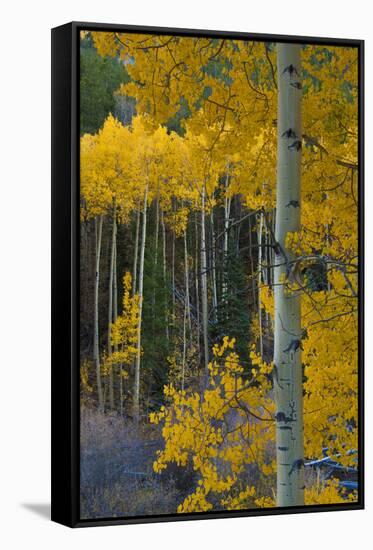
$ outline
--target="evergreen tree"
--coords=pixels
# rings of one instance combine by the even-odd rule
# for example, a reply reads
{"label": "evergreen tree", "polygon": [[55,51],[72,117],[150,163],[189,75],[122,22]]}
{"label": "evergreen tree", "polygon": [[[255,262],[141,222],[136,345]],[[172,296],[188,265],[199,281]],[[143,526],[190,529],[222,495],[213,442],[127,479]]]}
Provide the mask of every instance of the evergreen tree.
{"label": "evergreen tree", "polygon": [[[143,352],[142,361],[144,376],[147,386],[147,392],[153,403],[159,403],[162,399],[163,388],[167,381],[167,359],[170,350],[169,341],[167,338],[167,323],[165,312],[170,299],[170,289],[166,281],[167,289],[165,286],[163,268],[160,255],[161,251],[161,243],[159,238],[158,247],[158,254],[156,254],[156,241],[155,237],[148,237],[148,242],[145,254],[144,275],[144,292],[143,311],[142,334],[142,342]],[[158,256],[157,263],[154,259]],[[147,399],[146,394],[143,398]]]}
{"label": "evergreen tree", "polygon": [[98,54],[92,43],[90,36],[81,41],[80,72],[80,131],[81,135],[88,133],[95,133],[100,129],[109,113],[114,113],[116,106],[114,92],[119,88],[122,83],[126,83],[130,80],[128,74],[124,65],[116,59],[109,57],[103,57]]}
{"label": "evergreen tree", "polygon": [[242,363],[244,364],[248,361],[249,355],[250,319],[250,311],[248,305],[248,288],[247,277],[244,270],[245,262],[236,247],[234,243],[230,243],[226,263],[224,267],[225,293],[218,302],[218,313],[217,317],[218,321],[213,330],[213,336],[215,341],[220,342],[225,335],[231,338],[236,338],[236,344],[235,348],[240,357]]}

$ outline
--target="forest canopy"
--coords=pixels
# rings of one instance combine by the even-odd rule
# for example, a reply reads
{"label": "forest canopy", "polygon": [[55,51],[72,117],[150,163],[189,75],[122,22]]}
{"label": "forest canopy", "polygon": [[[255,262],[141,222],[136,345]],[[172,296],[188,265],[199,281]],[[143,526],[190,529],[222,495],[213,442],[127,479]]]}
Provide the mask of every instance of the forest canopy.
{"label": "forest canopy", "polygon": [[84,517],[99,517],[341,503],[357,500],[358,416],[358,51],[355,47],[108,32],[81,34],[81,172],[80,319],[82,472],[81,507]]}

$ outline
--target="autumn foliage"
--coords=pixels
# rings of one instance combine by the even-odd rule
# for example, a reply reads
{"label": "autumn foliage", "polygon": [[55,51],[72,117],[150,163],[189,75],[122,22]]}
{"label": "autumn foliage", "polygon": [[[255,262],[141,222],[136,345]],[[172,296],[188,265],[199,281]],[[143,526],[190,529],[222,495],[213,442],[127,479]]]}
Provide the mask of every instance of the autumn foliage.
{"label": "autumn foliage", "polygon": [[[302,74],[289,73],[290,86],[301,88],[302,136],[277,136],[278,72],[276,68],[276,44],[255,41],[96,32],[90,38],[100,57],[115,59],[125,67],[129,77],[116,92],[117,98],[134,100],[136,112],[129,125],[110,113],[100,129],[81,138],[81,224],[86,228],[92,257],[104,274],[95,287],[97,299],[93,307],[94,269],[84,291],[88,304],[83,311],[91,342],[95,335],[99,343],[95,372],[92,351],[82,355],[82,391],[87,403],[94,404],[101,384],[104,414],[121,413],[124,422],[132,422],[158,433],[162,439],[152,458],[153,472],[162,476],[172,467],[190,474],[190,485],[173,511],[181,513],[271,507],[276,506],[276,424],[280,417],[274,401],[274,386],[282,384],[273,357],[275,310],[273,269],[281,255],[275,238],[276,202],[276,155],[278,139],[286,139],[301,159],[301,200],[287,204],[288,212],[301,207],[301,229],[286,235],[286,272],[281,281],[285,293],[301,296],[301,335],[295,335],[287,354],[301,353],[304,434],[304,460],[288,468],[300,468],[327,455],[345,469],[356,469],[358,445],[358,121],[357,50],[345,47],[305,45],[301,48]],[[332,504],[355,500],[357,492],[346,492],[333,475],[326,479],[310,470],[304,493],[304,504]],[[102,243],[112,252],[111,264],[99,247],[99,219],[103,225]]]}

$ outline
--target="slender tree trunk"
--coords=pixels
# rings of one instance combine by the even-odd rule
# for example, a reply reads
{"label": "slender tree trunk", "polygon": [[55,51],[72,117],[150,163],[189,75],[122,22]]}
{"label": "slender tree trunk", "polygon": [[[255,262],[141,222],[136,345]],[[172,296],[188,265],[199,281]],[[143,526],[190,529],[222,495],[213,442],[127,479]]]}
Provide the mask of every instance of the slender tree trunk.
{"label": "slender tree trunk", "polygon": [[191,318],[190,303],[189,280],[189,271],[188,258],[187,235],[187,231],[185,228],[184,235],[184,267],[185,289],[185,296],[186,312],[188,323],[189,334],[191,334]]}
{"label": "slender tree trunk", "polygon": [[[113,323],[115,323],[117,319],[118,315],[118,301],[117,278],[117,231],[116,235],[114,251],[114,263],[113,286]],[[123,367],[122,362],[119,366],[119,385],[120,397],[119,395],[120,412],[121,416],[123,413],[123,376],[122,378]],[[117,352],[118,350],[118,346],[116,343],[114,346],[114,351]]]}
{"label": "slender tree trunk", "polygon": [[181,390],[184,391],[185,385],[185,375],[186,355],[186,351],[187,347],[186,342],[186,332],[187,310],[187,304],[185,299],[184,305],[183,326],[183,345],[182,366],[182,371]]}
{"label": "slender tree trunk", "polygon": [[[270,285],[271,253],[269,234],[265,218],[263,213],[261,213],[261,223],[262,225],[261,230],[262,232],[261,237],[261,241],[264,246],[261,253],[263,266],[261,272],[262,284],[267,287],[271,286]],[[268,328],[269,324],[269,314],[267,310],[264,310],[264,314],[263,327]],[[261,291],[258,287],[258,300],[261,299]],[[262,313],[262,320],[263,318],[263,311]]]}
{"label": "slender tree trunk", "polygon": [[132,280],[132,295],[134,296],[136,292],[137,288],[137,275],[138,253],[139,236],[140,218],[140,206],[138,206],[136,217],[136,226],[135,235],[134,254],[133,267]]}
{"label": "slender tree trunk", "polygon": [[204,182],[202,189],[201,220],[201,288],[202,310],[202,324],[203,334],[204,356],[204,364],[206,380],[207,382],[208,372],[209,353],[208,344],[208,308],[207,285],[207,266],[206,243],[205,211],[206,189]]}
{"label": "slender tree trunk", "polygon": [[263,242],[263,214],[261,211],[260,215],[258,241],[258,312],[259,334],[259,340],[260,354],[263,358],[263,338],[262,315],[261,290],[262,283],[263,264],[263,252],[262,248]]}
{"label": "slender tree trunk", "polygon": [[276,220],[276,265],[274,269],[275,287],[275,324],[274,363],[278,373],[275,377],[277,472],[277,506],[304,505],[303,405],[302,372],[301,355],[301,308],[299,291],[289,289],[288,283],[293,283],[288,262],[294,260],[292,253],[285,248],[286,237],[289,232],[296,232],[300,230],[301,134],[301,87],[293,84],[300,82],[301,68],[299,44],[277,44],[278,78],[278,138]]}
{"label": "slender tree trunk", "polygon": [[[176,303],[175,288],[175,232],[173,229],[172,236],[172,250],[171,267],[172,289],[172,314],[173,324],[175,321],[175,307]],[[174,209],[174,204],[173,207]]]}
{"label": "slender tree trunk", "polygon": [[[140,228],[140,224],[141,208],[139,203],[138,205],[136,215],[135,237],[134,248],[134,252],[132,274],[132,296],[136,295],[137,289],[137,285],[138,263],[139,237]],[[135,371],[136,358],[133,358],[131,365],[131,374]],[[123,412],[123,390],[121,388],[121,411]],[[121,377],[121,381],[123,387],[123,381]],[[122,377],[122,371],[121,374]]]}
{"label": "slender tree trunk", "polygon": [[156,217],[155,224],[155,249],[153,269],[153,284],[152,307],[152,320],[153,334],[155,330],[156,308],[156,291],[158,287],[158,254],[159,232],[159,196],[157,195],[155,202]]}
{"label": "slender tree trunk", "polygon": [[218,321],[217,320],[217,315],[218,303],[217,292],[216,269],[216,246],[215,239],[214,216],[214,212],[212,206],[211,211],[210,219],[211,225],[211,262],[212,286],[213,294],[212,292],[213,306],[213,314],[214,322]]}
{"label": "slender tree trunk", "polygon": [[[114,197],[113,212],[112,241],[111,246],[110,268],[109,279],[109,293],[108,316],[108,351],[109,357],[112,353],[111,336],[111,327],[113,320],[113,288],[114,266],[115,257],[116,235],[116,201]],[[109,399],[110,407],[113,411],[115,405],[114,404],[114,388],[113,371],[113,367],[114,366],[110,365],[109,378]]]}
{"label": "slender tree trunk", "polygon": [[137,351],[135,367],[134,393],[133,400],[133,415],[135,420],[138,421],[140,409],[139,405],[140,397],[140,377],[141,355],[141,332],[142,320],[143,298],[144,261],[145,255],[146,234],[147,212],[148,185],[146,185],[144,194],[143,213],[142,234],[140,255],[139,278],[138,294],[139,298],[139,318],[137,332]]}
{"label": "slender tree trunk", "polygon": [[250,261],[251,279],[252,295],[253,305],[254,311],[256,308],[256,295],[254,269],[253,249],[252,228],[252,221],[251,215],[248,220],[249,240],[249,255]]}
{"label": "slender tree trunk", "polygon": [[164,214],[162,209],[161,214],[162,240],[163,248],[163,275],[165,295],[165,326],[166,338],[169,342],[169,329],[168,322],[169,324],[168,315],[168,292],[167,285],[166,256],[166,231],[164,219]]}
{"label": "slender tree trunk", "polygon": [[101,377],[100,355],[99,350],[99,314],[98,310],[99,300],[99,289],[100,267],[100,261],[102,238],[103,215],[102,215],[95,219],[96,247],[96,263],[95,280],[94,303],[94,358],[96,369],[97,389],[99,409],[103,412],[104,404]]}
{"label": "slender tree trunk", "polygon": [[200,364],[201,353],[200,346],[200,311],[199,288],[199,252],[198,248],[199,240],[198,227],[197,212],[196,210],[195,217],[195,271],[194,269],[195,277],[195,285],[196,307],[197,333],[197,337],[196,341],[197,345],[198,360],[198,364]]}
{"label": "slender tree trunk", "polygon": [[159,223],[160,215],[159,200],[159,196],[157,196],[156,201],[156,212],[155,233],[155,254],[154,261],[156,267],[158,264],[158,253],[159,233]]}
{"label": "slender tree trunk", "polygon": [[114,262],[113,283],[113,322],[115,322],[117,318],[118,314],[118,299],[117,278],[118,274],[117,273],[117,228],[116,226],[116,231],[114,249]]}
{"label": "slender tree trunk", "polygon": [[227,166],[227,171],[225,185],[225,191],[224,214],[224,230],[223,253],[223,262],[224,268],[223,273],[223,277],[222,294],[224,302],[227,302],[227,283],[228,275],[227,271],[228,267],[228,259],[229,237],[230,216],[231,210],[231,197],[228,198],[227,194],[229,182],[229,162]]}

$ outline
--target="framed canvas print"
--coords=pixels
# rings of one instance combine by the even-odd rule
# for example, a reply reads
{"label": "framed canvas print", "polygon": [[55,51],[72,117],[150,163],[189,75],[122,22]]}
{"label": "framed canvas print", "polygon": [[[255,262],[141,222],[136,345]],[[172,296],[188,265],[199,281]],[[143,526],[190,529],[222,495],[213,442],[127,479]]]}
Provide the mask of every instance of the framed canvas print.
{"label": "framed canvas print", "polygon": [[77,23],[71,23],[52,30],[52,519],[69,526],[80,526],[354,509],[364,506],[363,417],[363,41],[355,40]]}

